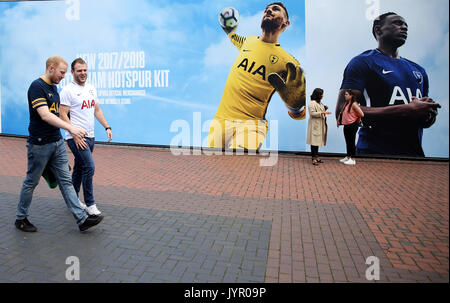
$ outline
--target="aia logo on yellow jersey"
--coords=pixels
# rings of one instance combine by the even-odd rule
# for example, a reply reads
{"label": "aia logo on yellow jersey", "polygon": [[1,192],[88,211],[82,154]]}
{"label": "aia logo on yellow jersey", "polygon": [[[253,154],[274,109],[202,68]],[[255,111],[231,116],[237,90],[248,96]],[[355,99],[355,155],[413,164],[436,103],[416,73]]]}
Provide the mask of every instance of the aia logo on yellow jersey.
{"label": "aia logo on yellow jersey", "polygon": [[278,62],[279,58],[278,56],[274,55],[270,55],[269,60],[272,64],[276,64]]}
{"label": "aia logo on yellow jersey", "polygon": [[257,75],[258,73],[261,77],[263,81],[264,80],[266,79],[266,67],[263,65],[258,66],[260,67],[255,68],[256,63],[254,60],[249,67],[249,60],[246,58],[244,58],[241,63],[237,66],[238,69],[242,67],[244,71],[245,71],[252,74],[253,75]]}

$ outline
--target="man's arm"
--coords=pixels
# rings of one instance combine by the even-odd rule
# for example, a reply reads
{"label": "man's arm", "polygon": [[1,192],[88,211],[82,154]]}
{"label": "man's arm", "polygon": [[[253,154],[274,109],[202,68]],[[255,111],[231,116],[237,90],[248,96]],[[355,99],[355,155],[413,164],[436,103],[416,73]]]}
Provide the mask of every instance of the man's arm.
{"label": "man's arm", "polygon": [[71,124],[70,120],[68,116],[69,110],[70,112],[70,107],[66,105],[60,104],[60,118],[67,123]]}
{"label": "man's arm", "polygon": [[[434,123],[437,113],[437,109],[441,107],[438,103],[435,103],[432,99],[427,97],[419,99],[413,97],[412,103],[380,107],[373,107],[361,106],[361,110],[363,111],[364,115],[363,121],[365,125],[376,125],[377,123],[390,124],[396,124],[401,123],[417,125],[423,128],[429,127]],[[339,93],[338,100],[336,106],[336,119],[345,103],[345,97],[344,99],[345,90],[341,89]],[[365,99],[361,91],[352,89],[359,104],[366,104]]]}
{"label": "man's arm", "polygon": [[96,118],[105,129],[108,128],[106,131],[107,133],[108,139],[107,143],[111,141],[113,137],[112,132],[108,123],[107,122],[103,112],[98,104],[96,104],[94,114]]}
{"label": "man's arm", "polygon": [[241,36],[234,33],[231,33],[227,35],[231,41],[236,47],[240,51],[243,45],[246,40],[246,37]]}
{"label": "man's arm", "polygon": [[345,90],[340,89],[342,90],[339,91],[338,98],[336,103],[335,116],[337,121],[339,117],[339,115],[341,112],[346,103],[344,95],[345,95]]}
{"label": "man's arm", "polygon": [[74,126],[64,121],[55,115],[50,112],[48,106],[41,106],[36,109],[38,113],[42,120],[51,125],[60,128],[64,129],[70,132],[70,134],[74,137],[83,138],[87,133],[85,130]]}
{"label": "man's arm", "polygon": [[[64,121],[69,124],[71,124],[71,122],[68,116],[70,109],[70,107],[66,105],[61,104],[60,107],[60,118]],[[80,149],[84,150],[87,146],[87,144],[85,138],[79,138],[75,136],[72,136],[76,145],[78,149]]]}

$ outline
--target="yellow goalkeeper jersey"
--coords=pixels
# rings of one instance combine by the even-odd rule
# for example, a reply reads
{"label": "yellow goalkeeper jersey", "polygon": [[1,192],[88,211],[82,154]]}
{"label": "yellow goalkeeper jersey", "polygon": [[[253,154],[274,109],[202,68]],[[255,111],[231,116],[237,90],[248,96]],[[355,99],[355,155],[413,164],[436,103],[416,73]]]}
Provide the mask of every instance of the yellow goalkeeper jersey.
{"label": "yellow goalkeeper jersey", "polygon": [[234,33],[230,33],[229,37],[232,42],[240,51],[232,67],[227,80],[220,104],[216,113],[215,118],[235,120],[265,120],[266,111],[271,98],[275,90],[268,81],[268,75],[271,73],[278,73],[285,79],[287,74],[286,63],[289,62],[299,65],[299,63],[293,56],[288,53],[277,43],[267,43],[262,41],[256,36],[242,37]]}

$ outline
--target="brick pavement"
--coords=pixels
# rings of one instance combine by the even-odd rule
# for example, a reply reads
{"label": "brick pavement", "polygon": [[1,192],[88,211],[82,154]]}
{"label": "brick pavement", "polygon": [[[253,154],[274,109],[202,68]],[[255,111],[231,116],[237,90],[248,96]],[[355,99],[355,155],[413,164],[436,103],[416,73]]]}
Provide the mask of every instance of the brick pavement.
{"label": "brick pavement", "polygon": [[[380,282],[448,282],[449,250],[448,204],[449,200],[448,162],[358,159],[355,167],[344,166],[334,158],[324,158],[325,163],[318,167],[312,166],[308,156],[280,154],[274,167],[259,167],[260,156],[249,155],[217,156],[175,156],[165,149],[97,145],[94,155],[96,163],[95,188],[96,199],[107,217],[102,224],[86,234],[80,234],[65,206],[58,189],[50,190],[43,180],[36,189],[30,217],[40,230],[31,236],[15,230],[13,223],[17,199],[26,169],[25,139],[0,137],[0,281],[24,281],[40,277],[37,281],[64,281],[65,264],[62,258],[72,252],[81,255],[82,282],[196,282],[365,282],[366,257],[377,256],[381,262]],[[25,260],[21,259],[20,251],[30,247],[37,255]],[[87,252],[80,249],[81,244],[88,248]],[[83,264],[90,268],[83,272]],[[192,239],[195,232],[199,235]]]}

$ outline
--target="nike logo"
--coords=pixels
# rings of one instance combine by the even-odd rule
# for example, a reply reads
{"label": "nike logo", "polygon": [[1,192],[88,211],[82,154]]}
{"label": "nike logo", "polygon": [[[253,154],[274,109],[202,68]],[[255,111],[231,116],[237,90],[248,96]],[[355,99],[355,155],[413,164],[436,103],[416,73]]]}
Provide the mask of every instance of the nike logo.
{"label": "nike logo", "polygon": [[252,50],[248,50],[244,49],[243,52],[250,52]]}
{"label": "nike logo", "polygon": [[387,71],[383,69],[382,72],[384,74],[388,74],[393,72],[395,71]]}

